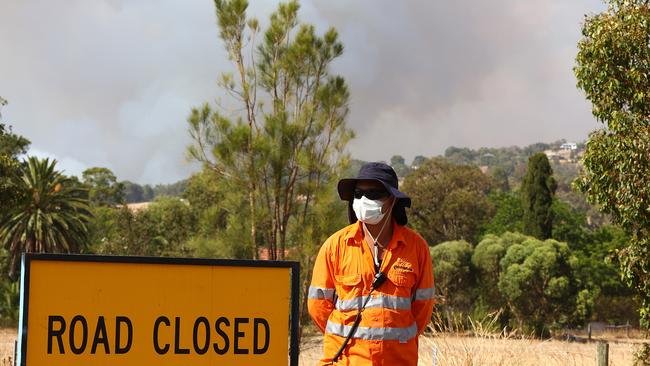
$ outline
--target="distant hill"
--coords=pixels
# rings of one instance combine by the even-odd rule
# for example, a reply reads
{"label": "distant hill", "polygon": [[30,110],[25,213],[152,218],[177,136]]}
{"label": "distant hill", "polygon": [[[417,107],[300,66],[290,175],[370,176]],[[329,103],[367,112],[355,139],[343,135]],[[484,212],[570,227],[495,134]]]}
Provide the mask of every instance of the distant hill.
{"label": "distant hill", "polygon": [[[517,189],[526,172],[529,157],[538,152],[543,152],[547,154],[554,172],[554,176],[558,183],[557,196],[575,208],[587,213],[590,220],[599,223],[607,219],[585,200],[583,196],[571,189],[571,183],[578,175],[581,167],[579,161],[585,146],[584,142],[573,143],[563,139],[554,142],[546,143],[535,143],[527,146],[491,147],[483,147],[476,149],[452,146],[447,148],[442,157],[456,164],[471,165],[477,166],[485,173],[493,176],[500,180],[507,180],[507,185],[513,189]],[[143,185],[127,181],[121,182],[125,185],[126,203],[149,202],[160,196],[182,197],[188,183],[188,178],[171,184]],[[388,163],[393,167],[401,181],[410,173],[415,170],[429,158],[421,155],[416,156],[413,161],[407,164],[401,155],[393,155]],[[366,161],[353,158],[343,176],[348,177],[356,176],[360,168]]]}
{"label": "distant hill", "polygon": [[189,180],[186,179],[170,184],[158,184],[152,187],[151,185],[140,185],[136,183],[128,181],[123,181],[125,189],[125,200],[127,204],[134,203],[148,202],[153,201],[156,197],[163,196],[181,197],[187,186]]}
{"label": "distant hill", "polygon": [[[577,159],[584,149],[584,143],[570,143],[563,139],[549,143],[537,143],[522,147],[515,146],[491,148],[483,147],[476,149],[451,146],[446,149],[443,157],[456,164],[481,166],[485,172],[504,170],[506,174],[517,182],[521,180],[525,171],[529,157],[538,152],[545,152],[552,164],[578,163]],[[393,155],[388,163],[393,167],[400,178],[407,176],[410,172],[418,168],[428,157],[417,155],[410,164],[406,164],[405,159],[399,155]],[[352,176],[356,175],[360,167],[367,162],[353,158],[346,173]],[[569,145],[575,145],[575,150],[567,151]]]}

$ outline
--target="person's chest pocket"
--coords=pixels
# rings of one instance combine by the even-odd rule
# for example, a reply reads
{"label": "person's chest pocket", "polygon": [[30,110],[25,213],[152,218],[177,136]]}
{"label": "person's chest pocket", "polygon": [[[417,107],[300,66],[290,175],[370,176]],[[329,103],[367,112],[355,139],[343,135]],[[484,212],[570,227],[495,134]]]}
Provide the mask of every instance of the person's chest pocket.
{"label": "person's chest pocket", "polygon": [[395,287],[395,295],[403,297],[411,297],[413,290],[416,283],[416,276],[414,272],[403,271],[393,268],[388,272],[387,276],[389,280]]}
{"label": "person's chest pocket", "polygon": [[336,289],[339,298],[346,299],[351,299],[349,298],[360,296],[362,291],[362,278],[361,274],[355,273],[351,274],[345,274],[335,275]]}

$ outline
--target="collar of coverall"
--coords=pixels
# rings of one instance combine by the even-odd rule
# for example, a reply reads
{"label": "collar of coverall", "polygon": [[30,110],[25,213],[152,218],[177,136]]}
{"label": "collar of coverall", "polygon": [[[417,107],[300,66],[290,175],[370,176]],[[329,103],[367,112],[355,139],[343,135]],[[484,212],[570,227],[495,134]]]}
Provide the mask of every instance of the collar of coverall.
{"label": "collar of coverall", "polygon": [[[358,221],[352,225],[345,235],[344,239],[346,243],[355,245],[363,242],[363,231],[362,222]],[[402,226],[397,224],[394,219],[391,218],[393,227],[393,237],[391,240],[387,249],[391,249],[394,244],[393,243],[401,244],[405,244],[404,233],[405,228]]]}

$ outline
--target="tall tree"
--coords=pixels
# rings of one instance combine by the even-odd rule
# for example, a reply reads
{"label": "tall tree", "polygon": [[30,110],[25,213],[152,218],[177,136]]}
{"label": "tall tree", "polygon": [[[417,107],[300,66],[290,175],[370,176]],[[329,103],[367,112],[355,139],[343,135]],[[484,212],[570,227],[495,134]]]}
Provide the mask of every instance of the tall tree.
{"label": "tall tree", "polygon": [[122,181],[124,188],[124,198],[126,203],[137,203],[145,201],[144,196],[144,192],[143,187],[136,183],[129,181]]}
{"label": "tall tree", "polygon": [[553,199],[557,185],[553,177],[553,172],[547,157],[544,153],[536,153],[529,158],[527,174],[523,178],[521,189],[521,194],[523,209],[523,227],[524,233],[540,239],[546,239],[551,238],[553,221],[553,211],[552,209]]}
{"label": "tall tree", "polygon": [[631,244],[619,252],[622,274],[629,284],[635,288],[643,302],[640,314],[646,326],[650,326],[650,185],[648,180],[650,176],[650,65],[650,4],[645,0],[610,0],[607,11],[586,17],[582,30],[583,37],[579,42],[574,72],[578,81],[578,86],[592,103],[592,113],[605,127],[591,133],[583,159],[584,171],[574,185],[588,196],[589,202],[596,203],[632,236]]}
{"label": "tall tree", "polygon": [[411,164],[411,165],[414,169],[418,169],[420,166],[426,162],[427,158],[421,155],[417,155],[413,160]]}
{"label": "tall tree", "polygon": [[[228,107],[221,105],[216,109],[208,104],[193,109],[189,118],[189,131],[194,143],[188,150],[190,156],[218,175],[223,192],[222,209],[228,213],[221,237],[241,241],[243,228],[248,228],[248,248],[238,248],[237,253],[267,254],[268,259],[284,259],[287,254],[300,259],[303,270],[311,268],[318,248],[310,242],[322,243],[334,229],[322,227],[335,221],[318,216],[334,206],[329,199],[333,190],[332,185],[350,160],[344,150],[353,133],[346,125],[349,95],[344,78],[330,73],[330,64],[344,52],[336,30],[331,28],[321,35],[317,34],[314,26],[300,23],[298,17],[299,3],[295,1],[281,3],[269,19],[268,27],[262,31],[257,20],[247,16],[248,1],[244,0],[215,0],[217,20],[221,38],[235,72],[222,74],[218,82],[230,98]],[[308,269],[303,274],[303,300],[306,296],[311,273]]]}
{"label": "tall tree", "polygon": [[490,169],[492,177],[496,187],[502,191],[506,192],[510,191],[509,176],[507,169],[501,166],[497,166]]}
{"label": "tall tree", "polygon": [[11,258],[9,272],[10,277],[15,278],[21,254],[25,252],[45,252],[64,253],[77,252],[86,244],[88,232],[87,226],[91,217],[87,197],[87,192],[71,179],[67,178],[55,169],[56,161],[42,160],[31,156],[24,165],[22,173],[17,179],[16,184],[19,194],[17,205],[11,209],[6,217],[0,223],[0,242],[8,251]]}
{"label": "tall tree", "polygon": [[116,177],[110,169],[102,167],[93,167],[85,170],[82,174],[83,183],[88,186],[89,192],[89,200],[95,205],[112,205],[124,203],[125,193],[125,188],[123,182],[118,182]]}
{"label": "tall tree", "polygon": [[402,178],[409,174],[411,170],[411,168],[410,167],[406,165],[405,160],[401,155],[395,155],[391,157],[390,162],[391,167],[394,169],[398,177]]}
{"label": "tall tree", "polygon": [[[15,175],[19,173],[20,166],[18,156],[25,153],[30,143],[27,139],[12,132],[11,128],[0,122],[0,220],[16,202],[18,195],[17,188],[15,185]],[[6,100],[0,97],[0,109],[7,104]]]}
{"label": "tall tree", "polygon": [[235,207],[239,207],[242,199],[249,206],[246,214],[235,208],[240,220],[245,220],[249,228],[249,240],[256,253],[260,243],[267,243],[270,259],[284,258],[291,218],[304,224],[320,194],[329,181],[336,178],[347,159],[344,154],[344,148],[353,133],[345,126],[349,95],[343,78],[329,74],[330,63],[342,54],[343,48],[334,29],[330,29],[321,36],[317,35],[313,25],[300,24],[297,15],[299,6],[296,1],[281,3],[271,16],[268,28],[264,31],[261,43],[257,44],[257,37],[261,32],[258,21],[247,16],[248,3],[244,0],[215,0],[220,36],[236,72],[221,75],[220,84],[243,113],[228,115],[208,105],[193,109],[189,119],[189,131],[195,143],[189,148],[189,155],[215,172],[230,185],[229,191],[240,200],[232,200]]}
{"label": "tall tree", "polygon": [[153,200],[155,197],[155,192],[153,188],[148,184],[146,184],[142,187],[143,191],[142,198],[144,202],[146,202],[153,201]]}
{"label": "tall tree", "polygon": [[409,222],[421,233],[431,246],[445,241],[464,240],[475,243],[478,238],[482,224],[492,216],[494,209],[487,196],[491,188],[491,180],[476,167],[468,165],[456,165],[443,158],[434,158],[425,163],[405,178],[403,186],[404,191],[412,197],[413,201]]}
{"label": "tall tree", "polygon": [[522,218],[523,214],[522,201],[520,197],[520,192],[516,191],[511,191],[507,192],[501,191],[493,191],[488,197],[489,201],[495,208],[494,214],[487,223],[483,226],[484,234],[493,234],[500,235],[506,232],[522,232]]}
{"label": "tall tree", "polygon": [[18,155],[25,153],[30,143],[25,137],[18,135],[12,132],[11,126],[8,127],[4,124],[0,123],[0,155],[3,155],[15,158]]}

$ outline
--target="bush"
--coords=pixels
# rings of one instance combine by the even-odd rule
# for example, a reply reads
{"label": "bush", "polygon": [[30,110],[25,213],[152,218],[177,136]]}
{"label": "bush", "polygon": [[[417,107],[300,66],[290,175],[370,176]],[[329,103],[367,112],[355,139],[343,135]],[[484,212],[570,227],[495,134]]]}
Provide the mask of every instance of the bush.
{"label": "bush", "polygon": [[[572,255],[568,245],[551,239],[543,241],[531,237],[522,243],[511,245],[500,263],[501,269],[498,285],[499,290],[517,319],[521,327],[531,329],[536,335],[545,337],[550,335],[550,329],[583,322],[584,318],[580,318],[577,312],[578,292],[575,276],[576,258]],[[586,306],[590,303],[585,294],[581,293],[581,306]]]}
{"label": "bush", "polygon": [[437,291],[441,293],[445,298],[445,306],[448,311],[460,311],[467,314],[471,311],[473,300],[472,292],[473,284],[473,272],[471,266],[471,261],[473,249],[471,245],[465,241],[452,241],[442,243],[430,248],[431,259],[434,264],[434,275]]}

